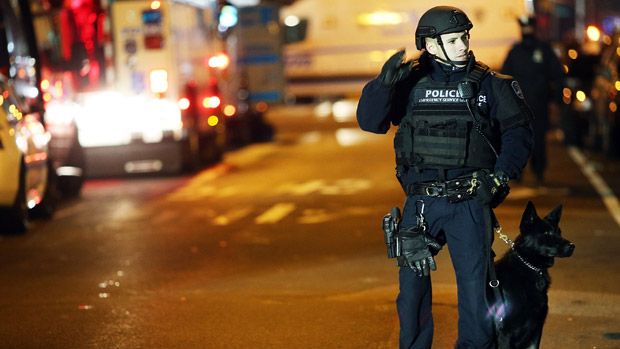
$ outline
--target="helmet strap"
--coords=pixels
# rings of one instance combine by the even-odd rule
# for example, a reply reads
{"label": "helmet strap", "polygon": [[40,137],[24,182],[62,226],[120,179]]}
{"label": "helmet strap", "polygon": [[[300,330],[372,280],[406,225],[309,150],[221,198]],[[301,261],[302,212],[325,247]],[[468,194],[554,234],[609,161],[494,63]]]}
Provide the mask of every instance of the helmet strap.
{"label": "helmet strap", "polygon": [[444,45],[440,35],[438,35],[436,39],[438,44],[440,47],[446,58],[444,59],[441,58],[435,55],[433,55],[435,59],[439,60],[441,62],[446,62],[453,68],[451,69],[456,69],[461,68],[454,63],[456,62],[456,63],[465,65],[466,64],[468,60],[463,61],[454,61],[450,59],[444,47]]}

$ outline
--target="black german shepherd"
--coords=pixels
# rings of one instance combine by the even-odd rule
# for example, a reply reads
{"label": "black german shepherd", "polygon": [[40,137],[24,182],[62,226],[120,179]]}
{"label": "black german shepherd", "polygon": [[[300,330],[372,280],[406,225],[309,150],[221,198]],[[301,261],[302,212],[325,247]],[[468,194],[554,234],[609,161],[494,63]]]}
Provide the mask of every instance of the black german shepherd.
{"label": "black german shepherd", "polygon": [[548,215],[541,219],[538,215],[532,202],[528,202],[520,224],[520,234],[516,239],[511,249],[499,260],[495,263],[497,276],[503,296],[503,307],[501,301],[491,308],[497,313],[504,317],[501,322],[496,315],[497,343],[499,349],[530,349],[539,348],[541,340],[543,327],[548,311],[548,298],[547,293],[551,280],[547,269],[553,266],[555,257],[567,257],[571,256],[575,248],[574,244],[562,237],[559,225],[562,209],[561,205],[552,210]]}

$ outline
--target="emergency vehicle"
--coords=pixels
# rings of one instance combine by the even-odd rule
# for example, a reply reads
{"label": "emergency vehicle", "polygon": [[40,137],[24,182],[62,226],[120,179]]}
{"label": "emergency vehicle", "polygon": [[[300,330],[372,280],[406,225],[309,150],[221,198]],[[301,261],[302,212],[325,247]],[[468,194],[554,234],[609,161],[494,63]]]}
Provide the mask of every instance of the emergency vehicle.
{"label": "emergency vehicle", "polygon": [[79,144],[83,148],[86,176],[93,177],[151,172],[162,173],[176,173],[218,160],[222,155],[225,145],[222,103],[215,71],[220,67],[209,67],[209,58],[221,54],[223,47],[216,30],[216,2],[207,0],[192,1],[170,0],[119,0],[112,2],[93,0],[58,1],[33,0],[35,31],[44,66],[42,86],[49,119],[75,119]]}
{"label": "emergency vehicle", "polygon": [[286,26],[285,68],[289,94],[295,97],[358,97],[365,83],[377,75],[385,61],[400,48],[406,48],[408,56],[412,58],[419,54],[415,47],[414,33],[420,16],[431,7],[445,5],[458,7],[465,11],[474,25],[472,30],[471,45],[477,59],[496,69],[500,68],[511,45],[520,38],[516,17],[533,12],[533,1],[502,0],[491,2],[481,0],[461,1],[432,0],[423,2],[407,0],[375,1],[322,0],[300,0],[282,9],[281,18]]}

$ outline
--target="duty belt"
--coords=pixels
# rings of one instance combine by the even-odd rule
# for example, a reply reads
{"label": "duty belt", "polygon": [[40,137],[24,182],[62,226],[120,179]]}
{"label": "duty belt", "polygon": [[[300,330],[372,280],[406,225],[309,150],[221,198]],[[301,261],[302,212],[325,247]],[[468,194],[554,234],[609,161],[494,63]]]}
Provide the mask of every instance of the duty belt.
{"label": "duty belt", "polygon": [[407,195],[420,195],[434,197],[448,197],[450,202],[457,202],[467,200],[474,196],[478,182],[475,178],[469,177],[464,178],[460,178],[443,182],[436,181],[434,182],[429,182],[415,183],[407,185],[406,190]]}

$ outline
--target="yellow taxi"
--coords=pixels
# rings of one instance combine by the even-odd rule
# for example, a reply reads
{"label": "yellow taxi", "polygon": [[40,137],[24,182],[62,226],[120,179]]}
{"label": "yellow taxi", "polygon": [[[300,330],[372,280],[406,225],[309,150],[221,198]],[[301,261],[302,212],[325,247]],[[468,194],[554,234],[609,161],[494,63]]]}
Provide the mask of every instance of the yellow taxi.
{"label": "yellow taxi", "polygon": [[42,124],[39,113],[29,113],[22,108],[11,84],[4,76],[0,74],[0,233],[20,233],[26,230],[29,216],[51,216],[54,210],[55,202],[54,174],[48,154],[48,144],[50,140],[50,135]]}

